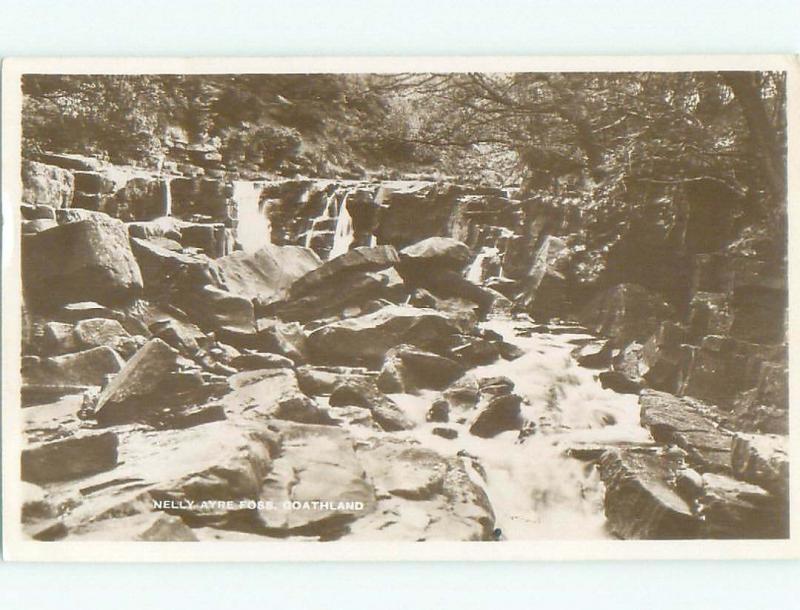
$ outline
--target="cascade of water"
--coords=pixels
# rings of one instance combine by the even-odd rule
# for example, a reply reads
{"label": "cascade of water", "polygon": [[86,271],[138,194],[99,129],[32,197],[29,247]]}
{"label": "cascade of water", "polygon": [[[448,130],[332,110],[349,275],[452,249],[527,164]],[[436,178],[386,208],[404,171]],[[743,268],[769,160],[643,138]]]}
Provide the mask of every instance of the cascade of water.
{"label": "cascade of water", "polygon": [[499,249],[492,247],[482,247],[480,252],[476,256],[466,273],[466,279],[474,283],[479,284],[483,281],[483,263],[487,258],[499,255]]}
{"label": "cascade of water", "polygon": [[335,228],[333,243],[329,256],[329,260],[347,252],[354,239],[352,218],[347,207],[347,201],[349,193],[345,193],[340,206],[337,221]]}
{"label": "cascade of water", "polygon": [[[567,448],[622,443],[648,443],[650,435],[640,424],[636,397],[603,389],[591,370],[579,367],[570,354],[581,335],[534,333],[529,337],[516,335],[516,320],[496,319],[483,325],[522,349],[524,355],[512,361],[500,361],[470,370],[476,379],[504,375],[515,383],[514,391],[524,399],[521,409],[523,419],[535,425],[535,432],[520,444],[517,431],[503,432],[492,438],[484,439],[470,434],[468,426],[451,417],[447,426],[458,431],[458,441],[446,440],[430,432],[438,424],[426,421],[426,413],[437,393],[424,390],[420,395],[390,394],[398,405],[418,426],[406,434],[424,446],[444,455],[452,454],[456,442],[471,478],[486,491],[496,516],[496,524],[505,539],[517,540],[548,539],[601,539],[611,537],[605,528],[602,485],[597,472],[565,453]],[[471,468],[474,458],[481,468]]]}
{"label": "cascade of water", "polygon": [[332,217],[332,212],[334,208],[336,199],[336,193],[335,191],[327,197],[325,206],[321,215],[313,219],[311,226],[306,232],[304,245],[307,247],[311,247],[313,237],[319,225]]}
{"label": "cascade of water", "polygon": [[172,216],[172,204],[171,181],[171,177],[164,177],[162,181],[162,189],[163,211],[163,216],[169,217]]}
{"label": "cascade of water", "polygon": [[261,184],[256,182],[235,181],[232,196],[237,208],[238,221],[237,238],[245,252],[254,252],[271,243],[271,223],[265,206],[260,202]]}

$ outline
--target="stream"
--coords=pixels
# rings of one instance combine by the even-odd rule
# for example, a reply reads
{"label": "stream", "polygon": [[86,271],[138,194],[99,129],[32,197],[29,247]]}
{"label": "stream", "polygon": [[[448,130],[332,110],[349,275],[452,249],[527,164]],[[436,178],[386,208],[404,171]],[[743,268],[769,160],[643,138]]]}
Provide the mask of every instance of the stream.
{"label": "stream", "polygon": [[445,425],[458,431],[457,439],[448,440],[433,434],[432,429],[443,424],[425,422],[425,414],[438,393],[431,391],[418,395],[392,394],[393,398],[419,425],[405,434],[444,456],[465,451],[480,467],[471,466],[473,460],[464,458],[474,481],[485,489],[494,511],[501,538],[510,540],[551,539],[597,539],[612,538],[605,528],[602,484],[593,465],[565,455],[567,448],[585,445],[648,442],[649,434],[640,424],[637,397],[602,388],[593,371],[579,366],[571,355],[576,340],[589,339],[588,335],[571,333],[532,333],[529,337],[517,335],[514,329],[529,323],[507,319],[493,319],[483,324],[524,350],[525,354],[513,361],[502,361],[470,370],[477,378],[504,375],[514,381],[516,393],[523,397],[522,414],[525,420],[536,424],[537,432],[520,441],[518,431],[504,432],[487,440],[470,434],[467,425],[451,422]]}

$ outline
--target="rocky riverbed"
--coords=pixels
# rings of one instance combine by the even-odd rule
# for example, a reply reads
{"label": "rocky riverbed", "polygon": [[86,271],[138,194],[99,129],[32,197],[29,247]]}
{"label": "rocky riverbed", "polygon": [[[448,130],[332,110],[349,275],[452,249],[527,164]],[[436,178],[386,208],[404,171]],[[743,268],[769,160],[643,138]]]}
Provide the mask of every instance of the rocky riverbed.
{"label": "rocky riverbed", "polygon": [[232,176],[156,175],[76,156],[49,154],[24,165],[22,214],[23,341],[23,528],[37,540],[494,540],[620,538],[774,538],[788,535],[785,343],[777,322],[763,311],[786,286],[759,261],[721,253],[695,256],[685,312],[637,283],[623,282],[578,291],[572,284],[581,250],[568,235],[569,221],[554,223],[552,207],[516,198],[517,192],[422,181],[242,180]]}

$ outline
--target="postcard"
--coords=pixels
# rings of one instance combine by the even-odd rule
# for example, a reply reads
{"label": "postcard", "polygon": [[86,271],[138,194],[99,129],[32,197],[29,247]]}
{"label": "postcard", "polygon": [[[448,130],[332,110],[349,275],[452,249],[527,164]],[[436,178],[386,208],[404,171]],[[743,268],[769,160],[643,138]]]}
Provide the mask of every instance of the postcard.
{"label": "postcard", "polygon": [[570,58],[9,59],[2,65],[3,325],[3,551],[5,559],[42,561],[461,560],[777,558],[799,557],[796,468],[797,414],[789,401],[797,299],[790,253],[798,238],[798,62],[789,56]]}

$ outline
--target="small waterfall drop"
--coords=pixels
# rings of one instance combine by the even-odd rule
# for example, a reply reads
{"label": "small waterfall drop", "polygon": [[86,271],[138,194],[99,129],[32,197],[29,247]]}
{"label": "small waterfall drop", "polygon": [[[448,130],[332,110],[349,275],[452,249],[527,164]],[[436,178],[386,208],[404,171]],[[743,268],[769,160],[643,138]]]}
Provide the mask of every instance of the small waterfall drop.
{"label": "small waterfall drop", "polygon": [[238,218],[237,238],[245,252],[254,252],[271,243],[271,225],[265,205],[260,202],[261,184],[257,182],[237,181],[233,185],[233,193],[232,198],[236,203]]}
{"label": "small waterfall drop", "polygon": [[329,256],[329,260],[347,252],[354,239],[354,235],[352,219],[347,207],[347,201],[349,193],[346,193],[343,198],[339,210],[337,221],[334,232],[333,244]]}
{"label": "small waterfall drop", "polygon": [[479,284],[483,281],[483,263],[487,258],[499,255],[499,249],[492,247],[483,247],[479,253],[476,256],[473,262],[468,269],[466,273],[466,279],[474,283]]}
{"label": "small waterfall drop", "polygon": [[304,245],[309,249],[312,245],[312,240],[320,225],[324,225],[325,221],[332,218],[332,212],[335,208],[336,192],[334,192],[327,197],[326,204],[321,215],[317,217],[313,220],[310,228],[306,232]]}
{"label": "small waterfall drop", "polygon": [[171,181],[171,177],[164,177],[162,181],[162,190],[163,212],[162,216],[168,217],[172,217],[172,204]]}

